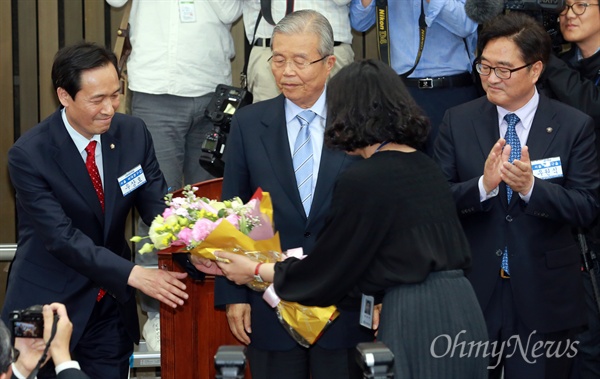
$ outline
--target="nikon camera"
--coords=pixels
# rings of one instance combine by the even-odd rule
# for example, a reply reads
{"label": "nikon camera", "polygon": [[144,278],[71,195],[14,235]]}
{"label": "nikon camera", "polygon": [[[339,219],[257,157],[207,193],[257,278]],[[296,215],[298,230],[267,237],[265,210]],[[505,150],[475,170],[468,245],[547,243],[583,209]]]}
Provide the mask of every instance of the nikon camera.
{"label": "nikon camera", "polygon": [[224,163],[222,159],[225,147],[226,141],[230,128],[231,119],[236,110],[252,102],[252,96],[250,92],[245,89],[219,84],[216,88],[214,95],[206,109],[205,114],[213,123],[213,129],[206,135],[201,147],[202,151],[199,161],[200,165],[208,172],[215,177],[222,177],[224,170]]}
{"label": "nikon camera", "polygon": [[42,305],[35,305],[23,310],[15,310],[11,312],[9,316],[12,327],[13,337],[30,338],[43,338],[44,326],[44,320],[42,312]]}

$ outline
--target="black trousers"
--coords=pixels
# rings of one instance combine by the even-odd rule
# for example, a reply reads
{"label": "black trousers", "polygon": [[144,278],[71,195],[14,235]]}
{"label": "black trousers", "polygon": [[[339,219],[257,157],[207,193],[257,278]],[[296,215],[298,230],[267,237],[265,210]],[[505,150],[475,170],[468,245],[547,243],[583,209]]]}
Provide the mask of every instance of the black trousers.
{"label": "black trousers", "polygon": [[568,378],[576,356],[578,347],[576,335],[580,330],[568,330],[544,334],[530,329],[519,319],[516,307],[514,303],[510,279],[503,279],[499,277],[492,298],[484,311],[490,342],[496,343],[496,351],[491,353],[488,369],[490,379],[548,379],[557,378],[564,379]]}
{"label": "black trousers", "polygon": [[356,348],[349,349],[331,350],[322,348],[316,345],[306,348],[297,345],[290,351],[265,351],[249,346],[247,351],[250,368],[253,379],[359,379],[363,377],[362,372],[356,360]]}

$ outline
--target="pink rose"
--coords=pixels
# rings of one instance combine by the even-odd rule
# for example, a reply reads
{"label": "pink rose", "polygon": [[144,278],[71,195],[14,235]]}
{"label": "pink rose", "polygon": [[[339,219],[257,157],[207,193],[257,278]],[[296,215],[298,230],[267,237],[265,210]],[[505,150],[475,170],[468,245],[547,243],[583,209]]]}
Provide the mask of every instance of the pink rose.
{"label": "pink rose", "polygon": [[197,242],[203,241],[216,227],[215,223],[207,219],[201,219],[197,221],[192,230],[192,239]]}
{"label": "pink rose", "polygon": [[190,245],[192,241],[192,230],[189,228],[185,227],[179,232],[177,236],[181,242],[182,241],[185,245]]}

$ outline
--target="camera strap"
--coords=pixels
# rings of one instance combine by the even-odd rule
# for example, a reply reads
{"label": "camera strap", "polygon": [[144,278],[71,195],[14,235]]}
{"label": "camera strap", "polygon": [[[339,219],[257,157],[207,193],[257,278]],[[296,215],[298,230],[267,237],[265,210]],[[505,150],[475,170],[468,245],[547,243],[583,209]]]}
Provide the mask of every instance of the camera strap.
{"label": "camera strap", "polygon": [[[265,20],[266,21],[270,24],[274,26],[276,25],[276,24],[273,19],[271,7],[271,0],[261,0],[261,11]],[[287,15],[293,12],[294,10],[294,0],[286,0],[286,8],[285,15]]]}
{"label": "camera strap", "polygon": [[28,379],[35,379],[42,365],[45,363],[51,343],[56,335],[57,329],[58,316],[56,313],[54,316],[51,333],[50,337],[46,344],[45,348],[41,357],[37,364],[27,378]]}
{"label": "camera strap", "polygon": [[[388,0],[376,0],[376,4],[377,20],[376,19],[378,34],[377,32],[379,59],[390,66],[389,26],[388,3]],[[419,46],[413,67],[409,70],[401,75],[403,77],[407,77],[414,72],[420,60],[426,39],[427,25],[425,20],[424,5],[424,0],[421,0],[421,10],[419,18]]]}

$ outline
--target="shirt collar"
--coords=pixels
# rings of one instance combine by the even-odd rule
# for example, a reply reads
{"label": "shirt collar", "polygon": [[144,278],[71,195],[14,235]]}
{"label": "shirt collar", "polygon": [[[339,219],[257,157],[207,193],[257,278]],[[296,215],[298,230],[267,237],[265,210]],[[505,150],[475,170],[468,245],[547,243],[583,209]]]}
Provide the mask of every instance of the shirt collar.
{"label": "shirt collar", "polygon": [[[326,86],[318,99],[312,107],[308,108],[314,112],[323,119],[326,120],[326,93],[327,89]],[[305,110],[286,98],[285,101],[285,107],[286,123],[290,123],[298,114]]]}
{"label": "shirt collar", "polygon": [[531,127],[532,122],[539,103],[539,94],[536,88],[534,86],[534,94],[530,100],[522,107],[515,111],[511,112],[497,105],[497,109],[500,123],[503,121],[506,114],[513,113],[518,116],[523,127],[527,130]]}
{"label": "shirt collar", "polygon": [[97,141],[97,151],[99,146],[101,148],[101,140],[100,135],[95,135],[89,140],[83,136],[72,127],[68,121],[66,114],[66,109],[62,107],[61,111],[61,115],[62,119],[67,131],[77,148],[80,153],[83,153],[89,142],[93,141]]}

